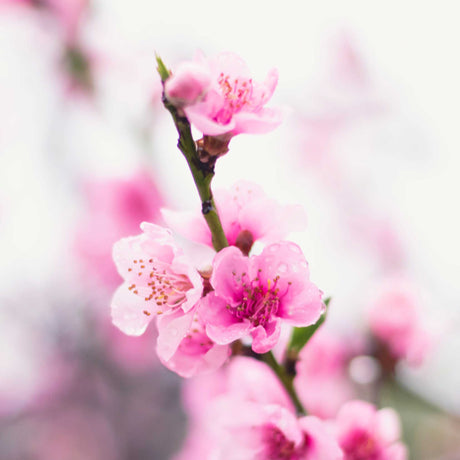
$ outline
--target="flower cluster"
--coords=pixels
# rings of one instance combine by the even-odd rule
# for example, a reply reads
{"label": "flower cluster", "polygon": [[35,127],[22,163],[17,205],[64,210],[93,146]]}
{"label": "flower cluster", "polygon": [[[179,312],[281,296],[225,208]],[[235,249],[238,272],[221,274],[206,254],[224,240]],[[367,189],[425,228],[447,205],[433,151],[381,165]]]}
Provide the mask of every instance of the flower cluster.
{"label": "flower cluster", "polygon": [[[252,337],[252,349],[257,353],[266,353],[277,344],[283,323],[301,327],[316,323],[322,311],[321,291],[310,281],[308,265],[300,247],[291,242],[281,241],[267,245],[261,254],[249,256],[234,245],[215,254],[211,270],[199,271],[176,243],[170,231],[157,225],[144,222],[141,226],[143,235],[122,239],[114,247],[113,256],[119,272],[125,281],[115,294],[112,303],[112,316],[114,324],[127,334],[141,335],[154,317],[159,332],[157,351],[164,364],[184,377],[198,372],[217,368],[228,358],[231,342]],[[230,208],[228,218],[229,241],[238,244],[238,236],[231,239],[232,235],[246,233],[251,235],[250,239],[270,240],[276,232],[267,225],[257,228],[245,225],[244,212],[236,212],[251,206],[235,204],[234,209]],[[252,189],[260,193],[255,203],[268,202],[259,188],[245,183],[245,192]],[[206,240],[206,235],[194,235],[201,241]],[[233,190],[241,190],[238,185]]]}
{"label": "flower cluster", "polygon": [[378,410],[371,404],[356,400],[350,401],[343,405],[336,417],[325,421],[313,416],[296,416],[293,406],[273,372],[261,363],[248,358],[239,357],[233,359],[228,367],[213,374],[208,374],[187,382],[185,389],[185,402],[190,414],[193,428],[176,460],[212,459],[233,460],[245,459],[266,460],[403,460],[407,458],[406,449],[400,441],[400,425],[398,415],[390,408]]}
{"label": "flower cluster", "polygon": [[[183,63],[171,74],[158,57],[158,68],[164,87],[164,103],[174,119],[179,135],[179,147],[187,161],[202,201],[202,214],[162,209],[162,218],[172,230],[147,222],[141,224],[142,234],[122,239],[114,245],[113,258],[124,281],[112,299],[112,322],[126,334],[141,335],[153,319],[158,330],[157,353],[161,362],[182,377],[193,377],[186,387],[186,401],[191,417],[189,436],[177,459],[252,460],[406,460],[406,448],[400,441],[399,419],[392,409],[378,409],[371,404],[356,399],[357,389],[349,377],[349,363],[356,358],[379,366],[379,354],[363,340],[344,340],[326,330],[317,331],[326,317],[327,301],[323,301],[323,293],[310,279],[309,267],[301,247],[285,239],[288,232],[303,229],[306,219],[300,207],[282,205],[267,197],[259,186],[241,180],[228,190],[210,192],[216,158],[227,152],[230,139],[237,134],[268,132],[280,123],[280,110],[264,108],[274,91],[279,75],[272,69],[263,83],[254,83],[244,62],[233,53],[223,53],[210,60],[199,54],[194,61]],[[403,295],[393,293],[380,299],[370,313],[369,328],[381,344],[386,341],[394,358],[418,362],[424,353],[411,302]],[[173,231],[203,250],[215,249],[212,261],[206,267],[176,241]],[[191,124],[203,133],[203,138],[194,142],[191,131]],[[361,377],[360,384],[372,381]]]}

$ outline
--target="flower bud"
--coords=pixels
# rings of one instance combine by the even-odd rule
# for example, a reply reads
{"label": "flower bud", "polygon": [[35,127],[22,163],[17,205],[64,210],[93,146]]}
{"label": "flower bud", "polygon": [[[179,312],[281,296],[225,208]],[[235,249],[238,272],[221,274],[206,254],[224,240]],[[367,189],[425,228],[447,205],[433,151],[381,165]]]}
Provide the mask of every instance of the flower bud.
{"label": "flower bud", "polygon": [[206,94],[211,82],[211,77],[206,68],[199,64],[194,62],[186,62],[180,66],[177,70],[165,83],[165,94],[168,100],[177,107],[183,107],[195,104],[201,100]]}

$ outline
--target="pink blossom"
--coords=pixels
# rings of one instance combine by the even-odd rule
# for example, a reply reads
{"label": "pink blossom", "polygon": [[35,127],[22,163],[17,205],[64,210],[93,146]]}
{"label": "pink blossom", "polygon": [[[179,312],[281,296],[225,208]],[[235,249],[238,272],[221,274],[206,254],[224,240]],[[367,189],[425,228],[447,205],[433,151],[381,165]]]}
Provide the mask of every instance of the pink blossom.
{"label": "pink blossom", "polygon": [[43,0],[39,1],[35,0],[0,0],[0,5],[4,4],[8,5],[23,5],[29,8],[34,8],[39,11],[42,10],[52,14],[62,28],[68,41],[71,42],[75,41],[81,19],[89,4],[89,0]]}
{"label": "pink blossom", "polygon": [[[192,74],[194,78],[200,73],[199,84],[192,84],[185,91],[184,72],[180,69],[178,80],[182,83],[180,93],[187,94],[186,101],[195,99],[195,103],[188,105],[184,108],[187,117],[193,125],[205,135],[214,136],[224,136],[228,138],[240,133],[265,133],[271,131],[281,123],[281,113],[279,109],[270,109],[264,107],[271,97],[277,84],[278,78],[278,72],[274,69],[270,70],[265,81],[261,83],[254,82],[244,61],[234,53],[227,52],[220,54],[214,58],[207,59],[200,54],[193,63],[187,63],[188,69],[194,68]],[[208,75],[210,83],[203,97],[206,79],[203,75]],[[175,87],[178,83],[173,80],[171,86]],[[196,99],[190,96],[200,95]]]}
{"label": "pink blossom", "polygon": [[203,417],[209,410],[210,406],[214,400],[225,394],[242,401],[251,401],[263,404],[274,404],[284,407],[289,410],[294,411],[294,406],[279,380],[270,368],[263,362],[248,357],[238,356],[233,356],[230,362],[216,372],[197,376],[184,383],[183,390],[184,405],[189,415],[196,421],[203,422]]}
{"label": "pink blossom", "polygon": [[[225,234],[230,245],[237,245],[243,252],[248,253],[253,243],[259,241],[267,243],[277,241],[285,237],[289,231],[301,230],[305,228],[306,216],[302,207],[297,205],[281,205],[271,198],[267,197],[260,186],[246,181],[238,181],[228,190],[223,189],[214,191],[215,199]],[[183,213],[162,209],[162,215],[169,226],[191,240],[212,246],[212,238],[209,228],[200,212]]]}
{"label": "pink blossom", "polygon": [[341,406],[347,401],[353,398],[355,394],[352,383],[348,377],[348,364],[354,351],[349,342],[323,329],[319,329],[300,353],[296,368],[296,376],[294,380],[295,387],[302,403],[309,413],[322,418],[334,417]]}
{"label": "pink blossom", "polygon": [[213,272],[210,281],[215,291],[208,294],[203,300],[200,308],[206,325],[206,331],[209,337],[219,344],[227,344],[250,334],[253,339],[252,349],[257,353],[265,353],[276,345],[280,334],[281,322],[296,326],[306,326],[316,322],[322,311],[321,291],[309,280],[308,265],[301,250],[295,243],[281,242],[267,246],[259,256],[245,257],[236,247],[228,247],[216,254],[213,264]]}
{"label": "pink blossom", "polygon": [[165,94],[169,101],[178,107],[182,107],[192,105],[203,99],[211,83],[211,75],[203,66],[195,62],[186,62],[179,66],[177,69],[165,83]]}
{"label": "pink blossom", "polygon": [[88,8],[89,0],[46,0],[47,6],[57,17],[64,30],[66,37],[69,42],[75,42],[78,33],[78,29],[83,15]]}
{"label": "pink blossom", "polygon": [[[310,416],[297,419],[295,415],[284,407],[273,405],[265,405],[249,402],[240,403],[229,398],[219,406],[219,413],[215,417],[219,442],[214,453],[216,459],[223,460],[324,460],[342,460],[343,455],[337,443],[325,424],[315,417]],[[223,431],[218,432],[219,428]]]}
{"label": "pink blossom", "polygon": [[201,296],[202,292],[202,281],[200,276],[193,266],[188,263],[181,249],[177,247],[170,231],[162,227],[144,222],[140,225],[144,233],[138,236],[125,238],[114,244],[113,257],[119,273],[125,281],[117,290],[112,300],[112,319],[114,324],[127,334],[132,335],[139,335],[143,333],[151,320],[155,315],[168,314],[179,311],[188,312],[193,308]]}
{"label": "pink blossom", "polygon": [[234,357],[227,366],[220,369],[217,373],[204,375],[187,381],[185,387],[185,405],[191,416],[189,425],[191,428],[185,445],[176,459],[211,459],[215,460],[288,459],[342,459],[340,450],[333,436],[322,422],[314,417],[296,418],[291,400],[273,372],[265,363],[244,357]]}
{"label": "pink blossom", "polygon": [[75,241],[75,249],[82,265],[82,270],[88,279],[95,279],[100,283],[113,287],[119,283],[120,278],[112,262],[112,246],[120,238],[137,233],[139,229],[139,224],[143,221],[160,222],[160,210],[163,200],[155,183],[147,173],[140,171],[125,177],[94,180],[87,180],[83,185],[83,195],[85,207],[84,215],[80,218]]}
{"label": "pink blossom", "polygon": [[157,345],[157,352],[162,363],[171,370],[183,377],[187,378],[200,373],[215,371],[226,361],[230,354],[230,348],[226,345],[216,345],[206,334],[203,322],[197,311],[192,311],[185,315],[181,309],[171,314],[159,317],[157,322],[159,333]]}
{"label": "pink blossom", "polygon": [[393,410],[388,408],[377,411],[371,404],[357,400],[346,403],[339,412],[334,426],[338,442],[344,453],[344,460],[405,460],[407,456],[406,447],[399,441],[400,433],[400,424],[398,414]]}
{"label": "pink blossom", "polygon": [[427,331],[423,327],[419,311],[420,301],[408,285],[398,281],[390,282],[384,285],[373,302],[369,311],[369,323],[371,330],[375,337],[387,347],[395,359],[404,359],[411,365],[420,365],[430,347],[430,337]]}

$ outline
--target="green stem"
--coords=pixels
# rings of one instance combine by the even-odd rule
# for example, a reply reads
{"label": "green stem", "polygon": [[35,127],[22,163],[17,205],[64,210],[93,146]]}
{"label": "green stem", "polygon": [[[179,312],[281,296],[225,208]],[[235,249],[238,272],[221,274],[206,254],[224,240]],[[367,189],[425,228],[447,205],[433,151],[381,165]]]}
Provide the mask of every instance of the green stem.
{"label": "green stem", "polygon": [[296,411],[299,416],[303,416],[307,413],[305,409],[300,401],[298,396],[293,385],[293,377],[289,376],[284,368],[277,361],[271,351],[261,355],[263,360],[275,373],[287,392],[293,403],[295,405]]}
{"label": "green stem", "polygon": [[[178,147],[183,154],[188,164],[202,203],[202,212],[205,219],[212,234],[213,246],[217,252],[228,246],[228,242],[224,233],[222,226],[214,201],[211,190],[211,182],[214,175],[214,168],[213,163],[209,164],[201,162],[198,155],[195,142],[192,136],[190,124],[188,120],[179,109],[170,103],[163,94],[163,103],[165,107],[170,113],[174,121],[179,136]],[[306,412],[299,399],[293,385],[293,376],[288,375],[284,367],[277,362],[271,351],[260,356],[275,373],[286,390],[296,409],[298,415],[305,415]],[[170,72],[159,57],[157,56],[158,69],[163,85],[170,76]]]}
{"label": "green stem", "polygon": [[[214,176],[214,167],[200,161],[197,151],[195,142],[192,136],[190,124],[187,118],[180,113],[178,109],[163,96],[163,103],[165,107],[170,113],[174,121],[179,136],[178,147],[184,156],[187,162],[200,197],[202,206],[202,213],[211,232],[214,249],[218,251],[228,246],[228,242],[224,232],[222,226],[213,197],[211,189],[211,183]],[[170,74],[159,57],[157,57],[158,71],[163,83],[169,78]]]}

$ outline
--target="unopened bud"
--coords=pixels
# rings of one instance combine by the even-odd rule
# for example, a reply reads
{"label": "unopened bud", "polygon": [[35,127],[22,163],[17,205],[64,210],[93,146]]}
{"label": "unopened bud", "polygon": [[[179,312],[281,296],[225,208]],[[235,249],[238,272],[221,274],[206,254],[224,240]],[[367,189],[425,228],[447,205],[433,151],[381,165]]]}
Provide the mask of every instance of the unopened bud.
{"label": "unopened bud", "polygon": [[211,78],[209,73],[205,67],[193,62],[188,62],[181,65],[177,70],[165,83],[165,95],[170,102],[177,107],[183,107],[192,105],[200,101],[206,94],[211,82]]}

